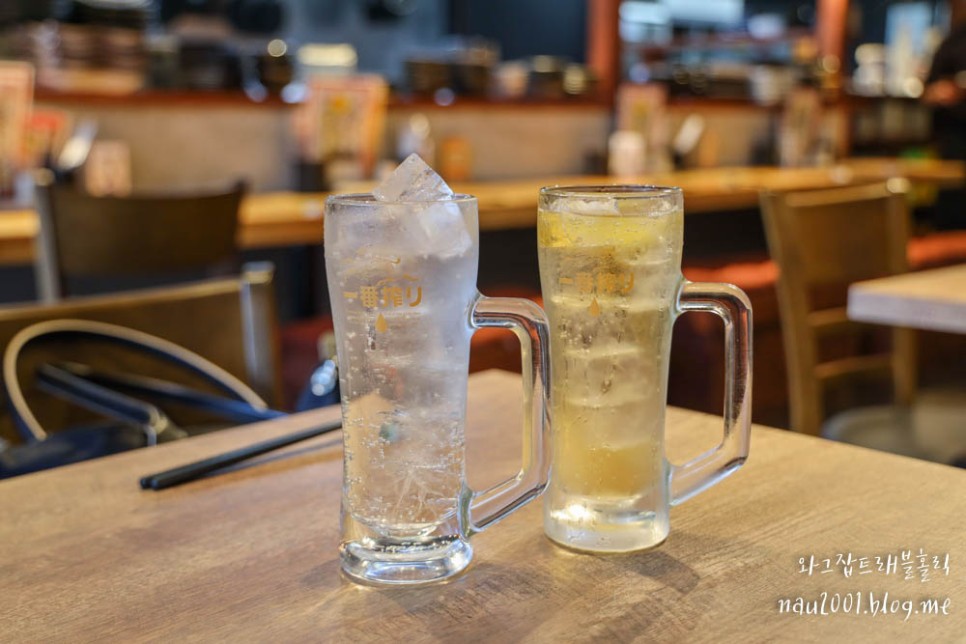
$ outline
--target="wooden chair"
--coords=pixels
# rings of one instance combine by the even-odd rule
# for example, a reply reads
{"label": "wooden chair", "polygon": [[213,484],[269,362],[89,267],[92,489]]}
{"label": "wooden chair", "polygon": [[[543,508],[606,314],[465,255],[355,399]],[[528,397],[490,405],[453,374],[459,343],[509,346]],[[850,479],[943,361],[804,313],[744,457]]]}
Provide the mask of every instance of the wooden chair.
{"label": "wooden chair", "polygon": [[[40,321],[68,318],[106,322],[145,332],[176,343],[210,360],[247,384],[272,406],[278,405],[279,396],[279,356],[277,344],[277,327],[273,289],[273,269],[269,263],[245,265],[240,277],[204,281],[182,286],[169,287],[116,295],[78,298],[59,304],[0,308],[0,353],[21,329]],[[160,377],[176,377],[184,382],[185,374],[167,364],[147,358],[136,358],[124,350],[113,351],[111,346],[75,346],[66,340],[61,344],[43,347],[23,359],[20,368],[21,382],[32,382],[33,372],[39,362],[52,360],[72,360],[98,366]],[[26,395],[42,426],[54,428],[74,425],[84,413],[36,391],[27,391]],[[5,413],[0,415],[0,438],[19,443],[19,437]],[[200,381],[185,384],[203,387]],[[6,402],[0,400],[0,412]]]}
{"label": "wooden chair", "polygon": [[788,378],[792,430],[819,436],[826,416],[826,389],[862,375],[883,374],[891,378],[895,401],[900,407],[867,409],[849,412],[825,426],[825,435],[848,441],[856,427],[891,425],[880,430],[881,447],[895,451],[909,450],[908,408],[916,394],[915,347],[912,330],[891,328],[891,346],[872,353],[825,358],[822,344],[834,336],[852,336],[871,327],[847,319],[844,296],[848,283],[907,271],[907,249],[910,216],[904,193],[885,184],[791,193],[763,193],[761,204],[769,250],[780,271],[777,287]]}
{"label": "wooden chair", "polygon": [[238,263],[237,235],[239,206],[245,190],[244,182],[236,183],[230,190],[206,194],[120,197],[95,197],[55,182],[50,172],[40,171],[35,178],[40,223],[36,269],[38,292],[42,301],[51,302],[71,294],[69,285],[78,278],[165,278],[202,271],[208,276],[237,273]]}

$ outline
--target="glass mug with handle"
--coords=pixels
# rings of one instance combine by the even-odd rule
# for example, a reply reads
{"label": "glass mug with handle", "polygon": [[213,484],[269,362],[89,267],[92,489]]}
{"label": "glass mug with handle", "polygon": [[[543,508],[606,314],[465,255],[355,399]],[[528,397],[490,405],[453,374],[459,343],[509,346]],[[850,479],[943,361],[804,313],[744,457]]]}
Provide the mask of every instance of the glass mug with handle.
{"label": "glass mug with handle", "polygon": [[[553,474],[544,502],[544,528],[551,540],[573,549],[598,552],[622,552],[654,547],[665,540],[669,532],[669,508],[721,480],[745,461],[749,450],[751,382],[751,307],[745,294],[733,285],[688,282],[681,275],[683,232],[683,202],[681,189],[643,186],[544,187],[540,194],[538,218],[538,250],[544,305],[551,323]],[[668,464],[664,451],[664,424],[671,332],[675,317],[687,311],[711,311],[725,320],[726,386],[723,441],[716,449],[680,466]]]}
{"label": "glass mug with handle", "polygon": [[[385,202],[368,195],[331,196],[326,203],[325,262],[337,344],[343,423],[344,461],[340,552],[343,571],[354,580],[379,584],[416,584],[444,580],[464,570],[473,554],[468,538],[539,495],[546,486],[549,466],[547,413],[549,393],[546,354],[548,328],[544,312],[530,300],[484,297],[477,291],[478,247],[477,199],[462,194],[434,202]],[[469,490],[465,478],[464,432],[470,340],[476,327],[509,327],[519,336],[523,354],[525,399],[523,468],[517,476],[481,493]]]}

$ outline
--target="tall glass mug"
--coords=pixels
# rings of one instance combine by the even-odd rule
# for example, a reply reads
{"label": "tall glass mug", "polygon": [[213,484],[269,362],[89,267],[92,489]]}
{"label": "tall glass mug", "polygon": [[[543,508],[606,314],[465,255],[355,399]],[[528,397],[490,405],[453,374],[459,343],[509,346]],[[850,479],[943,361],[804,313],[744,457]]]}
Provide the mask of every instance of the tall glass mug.
{"label": "tall glass mug", "polygon": [[[751,309],[745,294],[732,285],[689,283],[682,276],[683,203],[681,189],[640,186],[546,187],[540,193],[538,221],[538,251],[544,304],[551,323],[553,474],[544,503],[545,532],[552,540],[573,549],[600,552],[622,552],[654,547],[665,540],[669,532],[669,508],[721,480],[744,463],[749,449],[751,381]],[[714,450],[678,467],[667,463],[664,451],[664,426],[670,340],[674,319],[685,311],[711,311],[724,318],[727,374],[723,442]]]}
{"label": "tall glass mug", "polygon": [[[545,443],[548,391],[546,354],[548,326],[541,308],[528,300],[482,297],[476,289],[478,261],[478,219],[476,198],[458,195],[445,201],[386,203],[367,195],[330,196],[325,209],[325,259],[337,344],[343,421],[344,463],[340,549],[343,572],[358,581],[392,584],[412,584],[438,581],[456,574],[468,566],[473,551],[467,539],[539,495],[546,485],[550,462]],[[512,328],[520,338],[523,354],[525,398],[523,468],[517,476],[481,493],[469,490],[465,478],[464,430],[470,339],[475,329],[487,326]]]}

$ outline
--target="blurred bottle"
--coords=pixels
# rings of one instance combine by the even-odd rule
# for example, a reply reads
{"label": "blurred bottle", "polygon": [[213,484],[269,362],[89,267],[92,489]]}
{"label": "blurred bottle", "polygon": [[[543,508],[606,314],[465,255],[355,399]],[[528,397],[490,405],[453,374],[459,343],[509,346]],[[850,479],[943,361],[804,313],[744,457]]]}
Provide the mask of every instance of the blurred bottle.
{"label": "blurred bottle", "polygon": [[397,161],[401,162],[411,154],[416,153],[430,166],[435,165],[435,142],[432,136],[429,120],[424,113],[415,113],[406,121],[397,134],[396,151]]}
{"label": "blurred bottle", "polygon": [[463,136],[451,136],[444,139],[441,143],[439,152],[438,165],[442,177],[449,182],[469,181],[472,174],[472,150],[469,140]]}
{"label": "blurred bottle", "polygon": [[338,370],[336,356],[335,337],[333,333],[325,333],[318,338],[317,349],[320,362],[310,377],[309,381],[300,394],[296,403],[295,411],[299,412],[335,404],[340,402]]}
{"label": "blurred bottle", "polygon": [[633,178],[642,175],[645,170],[646,144],[643,136],[639,131],[625,130],[618,130],[611,134],[608,144],[608,171],[610,175],[619,178]]}
{"label": "blurred bottle", "polygon": [[705,119],[699,114],[693,113],[686,117],[674,138],[671,147],[673,164],[675,168],[680,169],[695,165],[695,155],[706,129]]}

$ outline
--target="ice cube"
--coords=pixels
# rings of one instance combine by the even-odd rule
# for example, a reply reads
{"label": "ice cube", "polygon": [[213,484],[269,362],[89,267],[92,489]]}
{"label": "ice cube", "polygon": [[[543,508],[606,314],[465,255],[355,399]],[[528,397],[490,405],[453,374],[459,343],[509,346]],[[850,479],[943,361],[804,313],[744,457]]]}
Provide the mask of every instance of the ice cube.
{"label": "ice cube", "polygon": [[463,214],[458,203],[450,202],[439,202],[432,205],[415,215],[418,225],[417,237],[419,241],[418,247],[421,253],[439,257],[443,259],[464,255],[472,246],[473,242],[464,222]]}
{"label": "ice cube", "polygon": [[560,209],[574,214],[585,215],[621,215],[620,207],[617,199],[610,197],[583,198],[573,197],[566,200]]}
{"label": "ice cube", "polygon": [[378,201],[395,202],[404,202],[408,201],[421,202],[436,201],[450,199],[454,193],[438,174],[415,153],[408,157],[384,180],[372,191],[374,196]]}
{"label": "ice cube", "polygon": [[[392,219],[400,229],[402,239],[420,255],[447,258],[463,255],[472,247],[473,241],[467,229],[459,203],[453,200],[453,192],[439,176],[416,154],[412,154],[372,192],[378,201],[395,203]],[[413,206],[402,206],[406,202],[411,202]]]}

